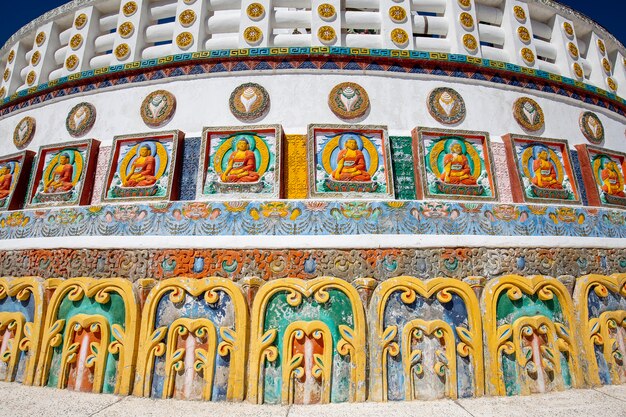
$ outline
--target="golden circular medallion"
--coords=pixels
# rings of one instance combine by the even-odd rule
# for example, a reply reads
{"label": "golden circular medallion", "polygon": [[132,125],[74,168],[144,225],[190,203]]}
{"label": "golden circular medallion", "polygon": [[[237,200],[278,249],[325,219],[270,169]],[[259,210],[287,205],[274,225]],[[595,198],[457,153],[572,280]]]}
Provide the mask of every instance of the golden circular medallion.
{"label": "golden circular medallion", "polygon": [[573,64],[573,71],[575,75],[578,79],[582,79],[584,75],[584,73],[582,67],[579,63],[577,63],[577,62]]}
{"label": "golden circular medallion", "polygon": [[572,38],[574,36],[574,32],[573,27],[570,22],[564,22],[563,24],[563,28],[566,34],[569,38]]}
{"label": "golden circular medallion", "polygon": [[255,26],[250,26],[245,29],[243,35],[244,38],[248,44],[253,45],[260,43],[263,38],[263,34],[262,31],[259,27]]}
{"label": "golden circular medallion", "polygon": [[531,38],[530,34],[527,28],[523,26],[520,26],[517,31],[518,35],[518,36],[522,42],[526,44],[530,42]]}
{"label": "golden circular medallion", "polygon": [[515,18],[520,22],[523,23],[526,21],[526,13],[524,9],[520,6],[518,5],[513,8]]}
{"label": "golden circular medallion", "polygon": [[597,42],[598,47],[603,55],[607,54],[606,53],[606,48],[604,42],[600,39],[598,39]]}
{"label": "golden circular medallion", "polygon": [[336,34],[334,29],[330,26],[321,26],[318,30],[318,37],[322,43],[326,44],[334,42],[336,38]]}
{"label": "golden circular medallion", "polygon": [[343,119],[355,119],[364,115],[370,107],[370,103],[368,95],[364,88],[358,84],[351,82],[344,82],[335,86],[331,91],[328,98],[328,103],[331,110],[334,114]]}
{"label": "golden circular medallion", "polygon": [[459,20],[461,25],[467,30],[471,30],[474,26],[474,22],[473,18],[470,14],[466,12],[462,12],[460,15]]}
{"label": "golden circular medallion", "polygon": [[8,62],[11,63],[12,63],[15,57],[15,51],[13,50],[11,50],[8,56]]}
{"label": "golden circular medallion", "polygon": [[76,54],[72,54],[66,59],[65,64],[66,68],[71,71],[75,69],[78,65],[79,61],[79,59]]}
{"label": "golden circular medallion", "polygon": [[4,98],[5,94],[6,94],[6,90],[5,87],[1,87],[0,90],[0,98]]}
{"label": "golden circular medallion", "polygon": [[469,9],[471,6],[471,0],[458,0],[458,4],[463,8],[465,9]]}
{"label": "golden circular medallion", "polygon": [[40,61],[41,57],[41,53],[39,51],[35,51],[31,57],[31,65],[33,66],[37,66]]}
{"label": "golden circular medallion", "polygon": [[568,51],[572,57],[572,58],[577,59],[579,56],[579,52],[577,47],[572,42],[568,42]]}
{"label": "golden circular medallion", "polygon": [[3,77],[4,81],[8,81],[9,77],[10,77],[11,71],[8,69],[7,68],[4,72]]}
{"label": "golden circular medallion", "polygon": [[395,23],[402,23],[406,20],[407,14],[404,8],[400,6],[392,6],[389,10],[388,14],[389,14],[390,19]]}
{"label": "golden circular medallion", "polygon": [[75,34],[71,39],[69,44],[72,50],[76,50],[80,48],[83,42],[83,38],[82,35],[78,34]]}
{"label": "golden circular medallion", "polygon": [[475,37],[471,34],[467,34],[463,36],[463,43],[465,47],[468,51],[473,52],[477,50],[478,46],[478,44]]}
{"label": "golden circular medallion", "polygon": [[334,6],[330,4],[326,3],[323,3],[318,6],[317,12],[321,19],[326,21],[331,20],[336,16],[336,10]]}
{"label": "golden circular medallion", "polygon": [[28,85],[32,85],[34,84],[36,79],[36,75],[35,71],[30,71],[27,76],[27,78],[26,80]]}
{"label": "golden circular medallion", "polygon": [[121,37],[125,39],[130,38],[133,34],[135,29],[133,23],[129,21],[126,21],[119,26],[118,31]]}
{"label": "golden circular medallion", "polygon": [[265,11],[264,6],[260,3],[254,2],[256,3],[252,3],[246,8],[246,12],[248,16],[251,20],[256,21],[261,20],[265,15]]}
{"label": "golden circular medallion", "polygon": [[610,63],[607,58],[603,58],[602,60],[602,64],[603,68],[607,75],[610,75],[611,73],[611,67]]}
{"label": "golden circular medallion", "polygon": [[123,14],[127,17],[129,17],[135,14],[138,8],[137,4],[133,1],[132,1],[125,3],[123,7]]}
{"label": "golden circular medallion", "polygon": [[524,128],[530,131],[538,131],[544,126],[545,122],[543,111],[537,102],[528,97],[521,97],[514,102],[513,109],[513,114],[516,121]]}
{"label": "golden circular medallion", "polygon": [[75,28],[80,30],[81,29],[85,26],[88,20],[88,18],[86,14],[85,13],[81,13],[75,18],[74,23]]}
{"label": "golden circular medallion", "polygon": [[178,47],[184,50],[188,49],[194,42],[194,38],[191,32],[181,32],[181,33],[177,35],[176,40]]}
{"label": "golden circular medallion", "polygon": [[125,43],[123,43],[118,45],[115,49],[114,53],[117,59],[120,60],[126,59],[130,54],[131,51],[129,45]]}
{"label": "golden circular medallion", "polygon": [[36,37],[35,41],[37,46],[40,47],[42,46],[46,39],[46,34],[43,32],[39,32]]}
{"label": "golden circular medallion", "polygon": [[526,63],[530,65],[534,64],[535,60],[535,56],[531,49],[527,48],[522,48],[520,52],[523,59]]}
{"label": "golden circular medallion", "polygon": [[615,92],[617,89],[617,84],[613,78],[611,77],[607,77],[606,81],[611,91]]}
{"label": "golden circular medallion", "polygon": [[187,10],[182,11],[179,16],[179,21],[183,27],[189,27],[193,25],[195,23],[196,19],[196,14],[193,10],[189,9],[185,9]]}
{"label": "golden circular medallion", "polygon": [[396,28],[392,30],[391,35],[390,35],[393,42],[399,47],[407,46],[406,45],[409,40],[409,36],[407,32],[404,30],[400,28]]}
{"label": "golden circular medallion", "polygon": [[185,4],[191,5],[191,4],[195,3],[196,0],[183,0]]}

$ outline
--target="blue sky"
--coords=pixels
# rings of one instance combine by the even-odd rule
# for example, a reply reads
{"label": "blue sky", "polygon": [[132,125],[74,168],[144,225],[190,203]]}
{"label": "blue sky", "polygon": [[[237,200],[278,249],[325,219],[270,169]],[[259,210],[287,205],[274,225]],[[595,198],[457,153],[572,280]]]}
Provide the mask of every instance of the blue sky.
{"label": "blue sky", "polygon": [[[626,16],[626,2],[623,0],[562,0],[561,3],[565,4],[585,14],[598,22],[607,29],[623,43],[626,43],[626,25],[624,25],[624,19]],[[2,6],[3,11],[0,14],[0,45],[3,45],[9,37],[25,24],[49,10],[65,3],[67,1],[51,0],[32,0],[10,1],[4,0]]]}

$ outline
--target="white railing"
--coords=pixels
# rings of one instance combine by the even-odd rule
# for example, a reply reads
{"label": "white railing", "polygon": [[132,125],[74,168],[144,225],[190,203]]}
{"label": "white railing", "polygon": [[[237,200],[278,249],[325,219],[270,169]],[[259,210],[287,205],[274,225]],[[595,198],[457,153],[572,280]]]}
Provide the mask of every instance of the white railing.
{"label": "white railing", "polygon": [[[19,32],[2,48],[0,60],[3,77],[0,87],[0,99],[24,89],[82,71],[185,52],[237,48],[281,46],[316,46],[320,45],[413,50],[454,53],[503,61],[550,72],[589,83],[626,97],[625,48],[602,28],[569,10],[545,0],[345,0],[343,4],[337,0],[227,0],[77,0],[71,3],[47,14]],[[581,41],[575,32],[589,33],[590,24],[594,30]]]}

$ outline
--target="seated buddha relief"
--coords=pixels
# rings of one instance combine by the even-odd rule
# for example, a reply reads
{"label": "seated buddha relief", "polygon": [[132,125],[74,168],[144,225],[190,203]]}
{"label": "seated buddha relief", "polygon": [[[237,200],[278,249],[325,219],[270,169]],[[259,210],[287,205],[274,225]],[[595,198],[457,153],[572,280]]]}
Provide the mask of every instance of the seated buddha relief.
{"label": "seated buddha relief", "polygon": [[624,191],[624,181],[622,176],[615,161],[611,159],[605,159],[603,163],[603,168],[600,174],[602,182],[602,191],[608,195],[620,197],[624,198],[626,195]]}
{"label": "seated buddha relief", "polygon": [[13,177],[12,172],[12,168],[10,164],[0,165],[0,200],[2,200],[9,196],[12,186]]}

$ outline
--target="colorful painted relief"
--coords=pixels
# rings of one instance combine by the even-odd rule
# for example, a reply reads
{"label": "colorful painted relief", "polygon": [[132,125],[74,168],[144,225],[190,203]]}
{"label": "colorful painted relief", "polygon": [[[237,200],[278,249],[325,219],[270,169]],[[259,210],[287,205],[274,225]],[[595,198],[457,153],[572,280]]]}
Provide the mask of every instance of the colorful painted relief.
{"label": "colorful painted relief", "polygon": [[0,278],[0,381],[10,382],[15,381],[28,385],[33,384],[34,380],[39,349],[42,322],[45,310],[43,279],[32,277],[22,278]]}
{"label": "colorful painted relief", "polygon": [[60,283],[50,300],[44,324],[37,377],[37,385],[88,392],[128,395],[133,377],[139,315],[139,308],[130,282],[120,278],[109,279],[73,278]]}
{"label": "colorful painted relief", "polygon": [[23,205],[34,156],[34,152],[28,151],[22,151],[22,152],[2,157],[0,157],[0,211],[21,209]]}
{"label": "colorful painted relief", "polygon": [[476,295],[469,284],[450,278],[436,278],[426,281],[411,277],[396,277],[380,283],[374,292],[370,305],[370,373],[371,377],[370,398],[376,401],[451,398],[479,396],[483,395],[483,350],[480,312]]}
{"label": "colorful painted relief", "polygon": [[[138,374],[135,386],[135,395],[159,398],[218,400],[243,400],[244,395],[247,343],[248,315],[246,301],[240,288],[230,280],[219,278],[173,278],[158,283],[149,293],[143,310],[137,370]],[[145,279],[141,285],[147,285]]]}
{"label": "colorful painted relief", "polygon": [[430,92],[427,104],[430,115],[436,120],[441,123],[449,125],[460,123],[466,117],[466,110],[465,103],[462,97],[458,92],[451,88],[445,87],[439,87]]}
{"label": "colorful painted relief", "polygon": [[343,119],[350,120],[359,118],[366,114],[370,107],[370,103],[368,95],[365,89],[356,83],[349,82],[345,82],[337,85],[333,88],[329,94],[328,103],[330,108],[334,114]]}
{"label": "colorful painted relief", "polygon": [[602,205],[620,208],[626,208],[626,193],[624,175],[626,172],[626,154],[621,152],[614,151],[588,145],[576,145],[578,151],[583,177],[588,199],[590,205]]}
{"label": "colorful painted relief", "polygon": [[565,286],[559,281],[551,277],[539,276],[524,277],[515,275],[508,275],[490,280],[484,288],[481,304],[486,345],[486,383],[487,393],[491,395],[524,395],[562,390],[571,387],[576,388],[582,385],[582,375],[581,358],[578,348],[571,296]]}
{"label": "colorful painted relief", "polygon": [[35,163],[26,204],[26,208],[33,208],[51,206],[86,205],[90,202],[99,146],[99,141],[92,139],[73,142],[41,146]]}
{"label": "colorful painted relief", "polygon": [[141,105],[140,112],[142,119],[146,125],[156,128],[164,125],[168,123],[174,115],[176,108],[176,97],[171,93],[164,90],[158,90],[149,94],[143,101]]}
{"label": "colorful painted relief", "polygon": [[553,139],[537,138],[526,136],[509,134],[503,137],[506,149],[514,202],[543,203],[554,203],[559,204],[564,203],[581,204],[578,188],[574,175],[567,141]]}
{"label": "colorful painted relief", "polygon": [[84,135],[90,131],[94,124],[96,119],[96,109],[91,103],[82,102],[73,107],[70,111],[66,119],[66,128],[72,137],[79,137]]}
{"label": "colorful painted relief", "polygon": [[579,125],[582,132],[585,137],[589,141],[594,144],[599,144],[603,142],[605,138],[605,134],[603,125],[599,118],[596,114],[592,112],[587,111],[582,113],[579,119]]}
{"label": "colorful painted relief", "polygon": [[575,309],[580,330],[579,347],[581,352],[585,352],[585,358],[588,365],[588,370],[585,374],[586,382],[591,385],[626,384],[626,274],[615,274],[610,276],[600,275],[589,275],[579,278],[576,285],[574,295]]}
{"label": "colorful painted relief", "polygon": [[245,131],[240,128],[227,127],[205,128],[203,134],[200,167],[198,172],[197,191],[197,199],[254,199],[265,198],[278,199],[282,197],[282,173],[281,164],[283,135],[282,128],[278,125],[266,126],[246,126]]}
{"label": "colorful painted relief", "polygon": [[313,198],[346,198],[357,199],[361,198],[384,199],[394,197],[393,175],[392,170],[390,148],[386,127],[380,126],[317,125],[309,125],[308,152],[309,196]]}
{"label": "colorful painted relief", "polygon": [[27,116],[20,120],[19,124],[14,128],[13,139],[14,145],[19,149],[25,148],[32,140],[34,136],[36,127],[36,122],[34,118]]}
{"label": "colorful painted relief", "polygon": [[252,312],[251,343],[248,396],[252,402],[274,404],[305,404],[364,401],[366,396],[365,378],[366,374],[365,332],[366,328],[365,315],[357,290],[344,280],[325,277],[307,281],[292,278],[273,281],[263,284],[255,297]]}
{"label": "colorful painted relief", "polygon": [[537,102],[527,97],[521,97],[514,102],[513,109],[513,114],[515,119],[519,125],[528,131],[535,132],[540,130],[544,127],[545,123],[544,115],[543,111]]}
{"label": "colorful painted relief", "polygon": [[229,101],[229,106],[232,114],[240,120],[250,122],[261,119],[269,112],[270,106],[270,97],[266,89],[260,85],[255,83],[244,83],[237,87],[231,94]]}
{"label": "colorful painted relief", "polygon": [[180,157],[179,146],[184,136],[182,132],[174,131],[118,136],[114,138],[109,166],[103,191],[102,201],[170,200],[175,200],[178,195],[178,176]]}
{"label": "colorful painted relief", "polygon": [[497,191],[496,182],[492,169],[492,158],[489,146],[489,137],[487,132],[460,131],[441,129],[417,128],[413,132],[414,141],[415,165],[418,198],[442,198],[492,200],[497,200]]}

